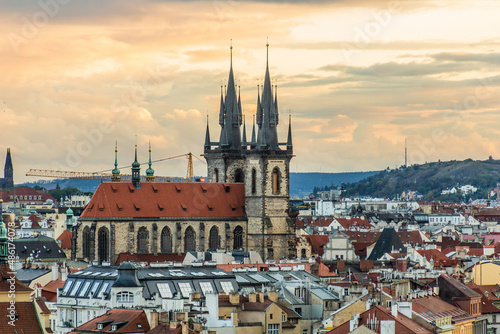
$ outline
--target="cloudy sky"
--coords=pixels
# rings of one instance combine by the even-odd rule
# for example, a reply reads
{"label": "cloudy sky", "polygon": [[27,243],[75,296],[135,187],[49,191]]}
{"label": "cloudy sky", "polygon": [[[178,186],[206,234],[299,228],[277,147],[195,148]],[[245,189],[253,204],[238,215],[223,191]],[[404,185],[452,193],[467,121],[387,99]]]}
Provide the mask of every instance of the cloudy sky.
{"label": "cloudy sky", "polygon": [[[0,112],[0,153],[10,147],[13,155],[16,183],[33,180],[23,175],[31,168],[83,171],[98,171],[112,168],[114,144],[118,140],[120,166],[129,166],[133,160],[133,147],[137,136],[140,161],[146,161],[148,141],[153,145],[153,160],[192,152],[198,156],[202,153],[207,113],[213,138],[218,137],[217,117],[220,85],[227,81],[229,66],[229,45],[232,38],[235,76],[241,87],[241,95],[247,123],[251,123],[257,99],[257,84],[262,81],[265,72],[266,40],[269,36],[269,58],[271,75],[277,84],[281,117],[280,138],[286,137],[286,116],[291,113],[296,157],[292,161],[292,172],[320,171],[327,172],[365,171],[399,166],[404,163],[404,144],[407,137],[410,164],[439,160],[500,158],[500,1],[402,1],[252,1],[220,0],[208,1],[66,0],[0,1]],[[185,175],[187,162],[183,158],[155,164],[157,175]],[[195,174],[204,175],[207,165],[195,159]]]}

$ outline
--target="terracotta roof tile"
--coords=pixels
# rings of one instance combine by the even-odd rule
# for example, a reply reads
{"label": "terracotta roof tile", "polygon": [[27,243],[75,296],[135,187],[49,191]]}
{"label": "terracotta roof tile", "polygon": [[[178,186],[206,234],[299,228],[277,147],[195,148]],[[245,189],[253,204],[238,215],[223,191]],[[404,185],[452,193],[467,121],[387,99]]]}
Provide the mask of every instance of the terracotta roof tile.
{"label": "terracotta roof tile", "polygon": [[62,234],[55,240],[60,241],[61,241],[61,244],[60,245],[61,249],[71,249],[72,247],[72,232],[66,229],[67,230],[64,230]]}
{"label": "terracotta roof tile", "polygon": [[8,302],[0,302],[0,333],[5,334],[17,334],[21,333],[26,334],[43,334],[43,331],[39,323],[35,307],[33,302],[15,302],[15,313],[17,320],[15,320],[15,326],[11,326],[8,322],[11,320],[7,317],[8,315],[8,308],[11,304]]}
{"label": "terracotta roof tile", "polygon": [[[123,323],[121,327],[112,332],[115,333],[144,333],[150,330],[150,326],[145,313],[143,310],[117,309],[111,309],[101,316],[93,319],[75,328],[75,331],[80,332],[111,332],[112,324]],[[97,328],[97,323],[103,323],[103,328],[99,330]]]}
{"label": "terracotta roof tile", "polygon": [[244,207],[245,203],[244,184],[203,183],[142,183],[140,189],[135,189],[129,182],[106,182],[101,183],[81,215],[80,220],[100,218],[119,217],[131,217],[146,218],[169,217],[173,218],[180,217],[213,217],[236,218],[245,218]]}

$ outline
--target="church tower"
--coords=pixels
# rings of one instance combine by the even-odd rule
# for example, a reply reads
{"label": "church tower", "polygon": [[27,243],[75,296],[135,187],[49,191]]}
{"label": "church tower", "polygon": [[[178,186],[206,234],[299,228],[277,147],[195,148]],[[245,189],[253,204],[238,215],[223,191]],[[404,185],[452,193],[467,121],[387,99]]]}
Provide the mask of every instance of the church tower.
{"label": "church tower", "polygon": [[13,172],[13,167],[10,149],[9,147],[7,150],[6,163],[5,161],[4,174],[5,184],[4,188],[9,189],[14,187]]}
{"label": "church tower", "polygon": [[290,123],[287,142],[282,143],[278,142],[277,128],[279,121],[278,103],[276,94],[277,90],[273,92],[269,70],[268,55],[269,44],[267,46],[267,55],[265,79],[262,94],[258,93],[256,112],[257,133],[253,123],[251,141],[247,142],[246,125],[243,126],[243,136],[240,128],[242,124],[241,99],[236,100],[232,63],[232,46],[231,50],[231,64],[227,91],[225,99],[221,96],[219,119],[221,130],[219,142],[210,142],[209,128],[207,124],[207,130],[204,155],[207,161],[209,182],[245,182],[245,208],[248,221],[247,235],[248,249],[258,251],[266,259],[272,259],[291,258],[295,257],[295,234],[294,221],[288,217],[289,201],[289,167],[293,152],[291,129]]}

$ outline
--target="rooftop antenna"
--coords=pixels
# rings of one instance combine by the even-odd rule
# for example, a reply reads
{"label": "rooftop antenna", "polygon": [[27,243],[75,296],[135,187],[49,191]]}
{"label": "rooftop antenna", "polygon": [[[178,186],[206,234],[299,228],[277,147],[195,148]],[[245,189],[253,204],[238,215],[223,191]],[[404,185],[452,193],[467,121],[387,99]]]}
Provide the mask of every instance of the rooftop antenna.
{"label": "rooftop antenna", "polygon": [[407,140],[405,137],[405,168],[409,167],[408,166],[407,161]]}

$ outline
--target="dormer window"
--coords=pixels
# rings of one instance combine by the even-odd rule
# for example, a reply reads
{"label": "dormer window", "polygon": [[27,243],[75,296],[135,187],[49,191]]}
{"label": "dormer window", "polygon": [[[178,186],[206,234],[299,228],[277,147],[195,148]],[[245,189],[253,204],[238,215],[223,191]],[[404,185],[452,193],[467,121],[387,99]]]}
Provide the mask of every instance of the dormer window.
{"label": "dormer window", "polygon": [[126,292],[121,292],[117,293],[117,302],[120,303],[133,303],[134,301],[134,297],[133,293],[125,291]]}
{"label": "dormer window", "polygon": [[99,330],[103,329],[103,324],[98,324],[97,327],[97,329],[101,329]]}

